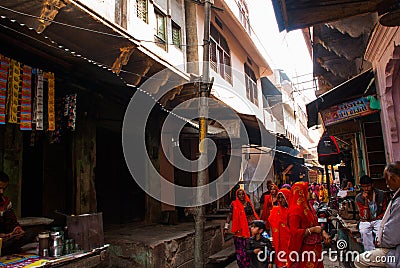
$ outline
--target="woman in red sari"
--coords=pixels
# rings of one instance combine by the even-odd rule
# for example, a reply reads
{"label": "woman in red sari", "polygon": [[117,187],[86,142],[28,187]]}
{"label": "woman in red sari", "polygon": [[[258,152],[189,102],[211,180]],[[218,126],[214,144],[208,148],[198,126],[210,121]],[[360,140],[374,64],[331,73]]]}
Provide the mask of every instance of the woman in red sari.
{"label": "woman in red sari", "polygon": [[289,206],[289,222],[291,237],[289,247],[289,256],[287,256],[289,267],[310,268],[320,268],[324,267],[321,259],[322,251],[322,240],[324,239],[326,243],[329,243],[329,235],[319,226],[317,217],[315,211],[310,208],[308,200],[308,182],[296,182],[292,188],[292,200]]}
{"label": "woman in red sari", "polygon": [[278,252],[285,252],[286,257],[288,255],[288,251],[290,238],[290,231],[288,223],[289,204],[291,199],[291,190],[283,188],[278,192],[277,198],[278,202],[278,206],[274,206],[270,213],[269,220],[271,227],[272,232],[273,244],[275,251],[275,264],[279,267],[286,267],[286,261],[283,260],[286,258],[278,258]]}
{"label": "woman in red sari", "polygon": [[239,268],[248,268],[250,264],[250,260],[248,255],[246,251],[247,241],[250,236],[250,230],[249,225],[252,221],[260,219],[259,218],[250,199],[243,189],[238,189],[236,192],[236,199],[231,204],[230,208],[230,212],[226,220],[225,229],[227,229],[230,221],[232,221],[231,231],[233,235],[236,254],[237,262]]}
{"label": "woman in red sari", "polygon": [[264,195],[262,197],[260,201],[260,207],[261,205],[260,214],[260,218],[265,222],[266,226],[266,230],[270,235],[270,231],[271,227],[270,224],[268,220],[269,218],[270,212],[275,205],[276,207],[278,203],[277,200],[277,196],[279,188],[275,184],[271,184],[270,190],[270,194]]}

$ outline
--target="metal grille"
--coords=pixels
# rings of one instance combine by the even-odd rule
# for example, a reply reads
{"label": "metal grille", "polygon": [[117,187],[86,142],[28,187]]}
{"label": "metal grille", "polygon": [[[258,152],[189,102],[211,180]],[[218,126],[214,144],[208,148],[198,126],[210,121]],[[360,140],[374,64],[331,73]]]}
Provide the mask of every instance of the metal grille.
{"label": "metal grille", "polygon": [[145,22],[147,23],[148,21],[148,15],[147,4],[147,0],[136,0],[135,5],[136,13],[137,17],[141,19]]}
{"label": "metal grille", "polygon": [[172,40],[173,44],[179,48],[181,48],[181,31],[180,27],[175,24],[173,24],[172,27]]}

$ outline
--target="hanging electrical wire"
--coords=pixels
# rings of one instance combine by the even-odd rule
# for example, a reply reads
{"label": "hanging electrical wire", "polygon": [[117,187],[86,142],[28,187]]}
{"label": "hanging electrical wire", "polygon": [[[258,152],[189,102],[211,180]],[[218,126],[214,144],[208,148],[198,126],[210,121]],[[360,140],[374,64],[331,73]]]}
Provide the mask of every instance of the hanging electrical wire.
{"label": "hanging electrical wire", "polygon": [[[159,44],[166,44],[165,42],[150,40],[137,39],[137,38],[131,36],[129,37],[116,34],[108,33],[91,29],[78,26],[60,22],[55,20],[52,20],[44,18],[30,14],[15,10],[5,7],[0,5],[0,9],[6,10],[13,13],[20,15],[25,16],[52,23],[80,30],[89,32],[103,35],[112,37],[125,39],[138,42],[145,42]],[[179,44],[181,46],[203,46],[200,44]],[[16,20],[0,14],[0,18],[5,19],[3,18],[7,18],[9,19],[13,22],[17,21]],[[167,43],[167,45],[177,45],[177,44],[171,43]]]}
{"label": "hanging electrical wire", "polygon": [[[107,65],[85,57],[71,50],[59,45],[48,37],[42,36],[50,41],[54,46],[51,45],[43,41],[36,38],[4,25],[0,23],[0,27],[2,27],[38,42],[52,48],[68,53],[72,54],[73,56],[81,58],[85,60],[90,63],[102,68],[106,69],[111,72],[112,71],[111,67]],[[158,105],[159,105],[161,110],[170,114],[181,120],[185,121],[185,122],[191,124],[189,125],[196,126],[192,121],[181,116],[169,110],[162,105],[153,95],[139,87],[129,84],[121,77],[117,74],[114,74],[128,87],[133,88],[139,92],[149,97]],[[146,76],[125,71],[124,72],[131,74],[137,75],[141,77],[150,78]],[[24,26],[23,23],[19,25]],[[151,77],[152,80],[156,78]]]}

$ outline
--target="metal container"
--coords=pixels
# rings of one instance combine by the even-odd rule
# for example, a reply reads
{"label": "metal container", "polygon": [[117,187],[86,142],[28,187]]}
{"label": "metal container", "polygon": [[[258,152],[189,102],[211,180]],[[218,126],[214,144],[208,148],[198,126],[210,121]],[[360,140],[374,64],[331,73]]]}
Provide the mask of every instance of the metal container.
{"label": "metal container", "polygon": [[[99,213],[87,214],[71,216],[67,216],[68,238],[73,238],[80,248],[85,251],[89,251],[95,248],[100,247],[104,245],[104,236],[103,227],[102,212]],[[75,248],[75,250],[80,250],[76,248]]]}
{"label": "metal container", "polygon": [[49,243],[50,237],[50,233],[48,232],[43,232],[38,235],[39,241],[39,256],[44,257],[45,257],[45,250],[47,250],[47,255],[48,257]]}
{"label": "metal container", "polygon": [[52,231],[50,234],[50,256],[53,257],[59,257],[63,255],[64,239],[64,235],[62,231]]}
{"label": "metal container", "polygon": [[75,243],[74,239],[66,239],[64,245],[64,254],[70,254],[74,252],[75,244]]}

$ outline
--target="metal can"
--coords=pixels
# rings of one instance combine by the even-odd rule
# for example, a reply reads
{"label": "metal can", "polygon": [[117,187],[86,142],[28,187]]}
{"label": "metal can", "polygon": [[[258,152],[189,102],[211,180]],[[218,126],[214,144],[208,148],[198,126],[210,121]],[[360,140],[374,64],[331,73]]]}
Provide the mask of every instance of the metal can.
{"label": "metal can", "polygon": [[63,255],[63,251],[64,241],[63,232],[61,231],[54,231],[50,233],[50,256],[55,257],[59,257]]}
{"label": "metal can", "polygon": [[48,255],[49,245],[50,233],[48,232],[43,232],[38,235],[39,241],[39,256],[44,257],[45,257],[45,250],[47,251],[47,255]]}

